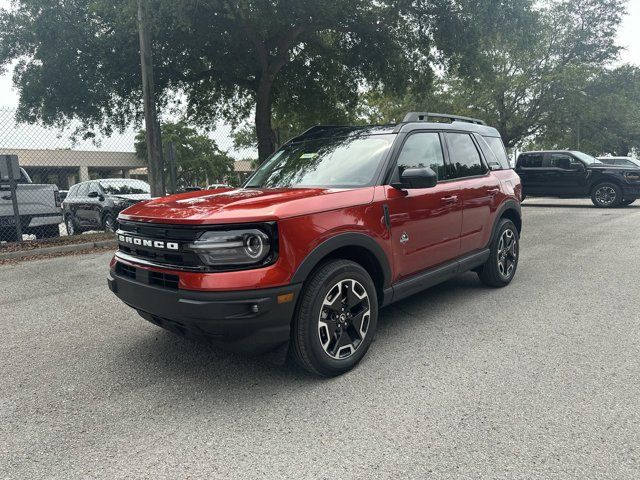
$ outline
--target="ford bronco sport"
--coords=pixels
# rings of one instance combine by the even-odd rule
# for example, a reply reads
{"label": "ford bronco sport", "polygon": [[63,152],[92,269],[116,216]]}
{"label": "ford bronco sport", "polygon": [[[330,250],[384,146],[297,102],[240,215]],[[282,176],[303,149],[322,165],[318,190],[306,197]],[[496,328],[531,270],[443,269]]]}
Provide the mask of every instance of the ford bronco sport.
{"label": "ford bronco sport", "polygon": [[606,164],[597,159],[579,151],[538,151],[521,153],[516,164],[516,171],[521,178],[523,191],[523,196],[534,196],[568,198],[590,198],[596,207],[611,208],[628,206],[640,196],[640,168],[634,165],[628,166]]}
{"label": "ford bronco sport", "polygon": [[356,127],[318,126],[291,140],[264,162],[242,188],[186,193],[139,203],[119,213],[118,249],[111,263],[108,284],[114,293],[146,319],[173,332],[205,338],[244,353],[289,352],[302,367],[321,376],[334,376],[350,370],[363,358],[375,335],[380,308],[469,270],[477,272],[481,281],[492,287],[503,287],[512,281],[518,264],[519,238],[522,226],[520,211],[521,181],[510,167],[498,131],[477,120],[441,114],[409,113],[399,125]]}

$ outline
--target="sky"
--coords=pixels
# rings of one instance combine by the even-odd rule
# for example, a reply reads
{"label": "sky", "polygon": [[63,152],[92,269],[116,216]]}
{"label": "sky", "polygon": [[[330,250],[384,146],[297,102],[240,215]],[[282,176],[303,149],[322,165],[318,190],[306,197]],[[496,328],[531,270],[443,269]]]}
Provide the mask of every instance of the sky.
{"label": "sky", "polygon": [[[629,63],[640,65],[640,0],[629,0],[627,7],[628,12],[618,32],[618,44],[626,49],[621,53],[620,63]],[[0,74],[0,108],[5,107],[13,108],[18,105],[19,97],[12,85],[12,66],[9,66],[4,74]],[[0,8],[6,8],[10,5],[10,0],[0,0]]]}

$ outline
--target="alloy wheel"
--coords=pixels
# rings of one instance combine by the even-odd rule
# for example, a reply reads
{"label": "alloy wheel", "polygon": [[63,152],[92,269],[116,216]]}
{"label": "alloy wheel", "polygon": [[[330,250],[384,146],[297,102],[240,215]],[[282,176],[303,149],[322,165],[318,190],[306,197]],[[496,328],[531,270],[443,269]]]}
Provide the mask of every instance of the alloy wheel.
{"label": "alloy wheel", "polygon": [[595,198],[598,203],[603,206],[608,206],[612,204],[616,201],[617,195],[615,190],[611,186],[605,185],[597,189],[595,193]]}
{"label": "alloy wheel", "polygon": [[515,268],[518,253],[517,238],[515,233],[510,229],[506,229],[502,234],[499,241],[497,259],[499,272],[504,278],[508,278],[512,275]]}
{"label": "alloy wheel", "polygon": [[366,290],[361,283],[353,279],[346,279],[338,281],[328,292],[323,302],[319,316],[318,333],[321,345],[326,354],[332,358],[340,360],[346,359],[353,355],[363,342],[368,330],[371,312],[369,297]]}
{"label": "alloy wheel", "polygon": [[67,217],[66,222],[67,235],[70,236],[76,235],[75,234],[75,228],[73,222],[73,221],[71,218]]}

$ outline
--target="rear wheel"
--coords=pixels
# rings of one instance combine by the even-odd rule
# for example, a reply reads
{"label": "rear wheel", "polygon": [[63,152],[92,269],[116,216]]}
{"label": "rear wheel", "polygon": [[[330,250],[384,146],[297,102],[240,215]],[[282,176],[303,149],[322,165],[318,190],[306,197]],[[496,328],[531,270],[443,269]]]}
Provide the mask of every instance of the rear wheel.
{"label": "rear wheel", "polygon": [[65,218],[65,224],[67,232],[67,235],[70,236],[76,235],[82,233],[82,231],[78,226],[75,220],[72,215],[68,214]]}
{"label": "rear wheel", "polygon": [[620,206],[623,200],[622,191],[618,184],[607,182],[599,183],[593,187],[591,196],[592,202],[596,207],[603,208],[614,208]]}
{"label": "rear wheel", "polygon": [[517,269],[519,257],[519,236],[518,231],[514,223],[510,220],[503,218],[498,226],[497,234],[492,242],[490,249],[490,255],[487,261],[478,272],[479,277],[482,282],[489,286],[499,288],[508,285],[512,280],[515,275]]}
{"label": "rear wheel", "polygon": [[334,260],[323,265],[308,279],[301,295],[292,327],[292,354],[296,362],[309,372],[328,377],[340,375],[350,370],[363,358],[371,344],[377,328],[378,306],[376,290],[371,278],[365,269],[355,262],[344,260]]}

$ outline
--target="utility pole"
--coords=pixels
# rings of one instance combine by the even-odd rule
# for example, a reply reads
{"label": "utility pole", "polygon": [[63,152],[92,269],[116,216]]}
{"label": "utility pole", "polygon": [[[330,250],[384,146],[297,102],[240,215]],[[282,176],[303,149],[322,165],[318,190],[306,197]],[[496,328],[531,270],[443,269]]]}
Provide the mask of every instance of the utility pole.
{"label": "utility pole", "polygon": [[161,136],[157,115],[155,96],[151,36],[147,8],[147,0],[138,0],[138,18],[141,64],[142,81],[147,145],[149,181],[151,189],[151,195],[155,197],[165,195],[164,174],[164,165]]}

